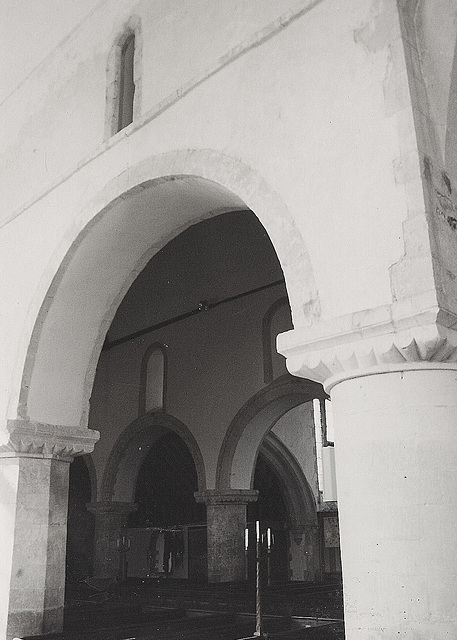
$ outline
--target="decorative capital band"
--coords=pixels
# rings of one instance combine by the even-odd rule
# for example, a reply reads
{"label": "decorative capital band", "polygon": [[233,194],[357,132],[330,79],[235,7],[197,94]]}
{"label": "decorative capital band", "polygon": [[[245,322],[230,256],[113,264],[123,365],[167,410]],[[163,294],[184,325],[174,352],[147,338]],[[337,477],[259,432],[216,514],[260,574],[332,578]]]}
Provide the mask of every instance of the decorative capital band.
{"label": "decorative capital band", "polygon": [[336,384],[344,380],[356,377],[409,369],[457,369],[457,319],[454,315],[434,309],[404,319],[400,322],[391,318],[387,321],[371,325],[346,328],[339,333],[335,332],[337,321],[307,330],[307,335],[302,332],[302,339],[294,330],[278,337],[279,350],[287,359],[287,367],[290,373],[296,376],[306,378],[322,383],[328,391]]}
{"label": "decorative capital band", "polygon": [[85,428],[60,426],[22,420],[8,420],[7,427],[7,433],[0,434],[0,457],[27,457],[50,458],[70,461],[76,456],[91,453],[99,437],[99,432]]}
{"label": "decorative capital band", "polygon": [[245,505],[251,502],[255,502],[258,497],[258,490],[232,489],[221,490],[212,489],[193,493],[197,502],[206,504],[208,506],[235,504]]}

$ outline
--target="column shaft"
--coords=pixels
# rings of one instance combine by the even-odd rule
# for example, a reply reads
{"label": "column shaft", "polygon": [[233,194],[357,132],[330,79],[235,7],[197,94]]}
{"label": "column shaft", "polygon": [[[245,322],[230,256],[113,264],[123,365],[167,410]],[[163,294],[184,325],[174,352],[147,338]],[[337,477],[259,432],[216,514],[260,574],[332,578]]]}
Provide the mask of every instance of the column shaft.
{"label": "column shaft", "polygon": [[68,491],[69,461],[20,456],[0,458],[0,476],[2,487],[2,511],[0,519],[0,536],[3,548],[1,567],[2,578],[0,588],[1,608],[0,637],[9,638],[19,635],[31,635],[48,633],[61,630],[63,622]]}
{"label": "column shaft", "polygon": [[208,577],[210,582],[228,582],[245,580],[244,530],[246,525],[246,504],[224,504],[222,505],[207,505]]}
{"label": "column shaft", "polygon": [[358,640],[405,637],[421,639],[457,637],[457,535],[457,371],[428,368],[422,369],[352,378],[339,383],[331,391],[336,430],[335,443],[345,602],[346,640]]}
{"label": "column shaft", "polygon": [[208,581],[213,583],[220,582],[231,582],[245,580],[246,570],[245,566],[244,533],[246,525],[246,506],[248,502],[257,500],[258,491],[240,489],[220,491],[211,490],[195,493],[197,501],[207,503],[207,536],[208,558]]}

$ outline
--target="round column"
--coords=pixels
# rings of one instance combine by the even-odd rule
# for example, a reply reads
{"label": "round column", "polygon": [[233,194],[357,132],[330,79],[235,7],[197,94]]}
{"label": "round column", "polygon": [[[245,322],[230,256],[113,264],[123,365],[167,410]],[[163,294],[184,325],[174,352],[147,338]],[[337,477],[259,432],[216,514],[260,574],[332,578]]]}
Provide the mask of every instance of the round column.
{"label": "round column", "polygon": [[336,467],[345,611],[346,640],[373,640],[404,637],[425,640],[457,637],[457,493],[457,332],[448,327],[457,325],[457,319],[442,313],[447,325],[440,324],[438,309],[433,309],[411,316],[394,319],[396,308],[372,316],[373,324],[366,327],[346,323],[321,324],[300,343],[296,335],[281,350],[288,358],[288,368],[292,373],[321,382],[331,397],[334,418]]}
{"label": "round column", "polygon": [[425,364],[419,369],[357,377],[339,382],[330,389],[336,428],[335,440],[341,544],[344,582],[346,637],[350,640],[390,637],[457,638],[457,496],[457,370],[429,369]]}
{"label": "round column", "polygon": [[205,503],[207,508],[207,537],[208,559],[208,581],[213,583],[220,582],[232,582],[245,580],[246,568],[245,564],[244,535],[246,524],[246,505],[257,500],[258,492],[254,490],[208,490],[195,493],[196,501]]}

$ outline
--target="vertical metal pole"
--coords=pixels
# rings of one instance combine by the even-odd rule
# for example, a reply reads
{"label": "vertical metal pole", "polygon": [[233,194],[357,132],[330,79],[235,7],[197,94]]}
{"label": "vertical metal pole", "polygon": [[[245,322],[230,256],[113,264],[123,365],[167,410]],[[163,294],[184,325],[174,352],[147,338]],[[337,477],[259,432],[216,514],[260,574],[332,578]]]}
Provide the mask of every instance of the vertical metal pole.
{"label": "vertical metal pole", "polygon": [[248,579],[248,558],[249,538],[249,531],[247,526],[245,529],[245,576],[246,582]]}
{"label": "vertical metal pole", "polygon": [[256,629],[254,635],[261,637],[262,635],[262,622],[261,599],[261,586],[260,563],[261,549],[260,526],[260,522],[256,520]]}

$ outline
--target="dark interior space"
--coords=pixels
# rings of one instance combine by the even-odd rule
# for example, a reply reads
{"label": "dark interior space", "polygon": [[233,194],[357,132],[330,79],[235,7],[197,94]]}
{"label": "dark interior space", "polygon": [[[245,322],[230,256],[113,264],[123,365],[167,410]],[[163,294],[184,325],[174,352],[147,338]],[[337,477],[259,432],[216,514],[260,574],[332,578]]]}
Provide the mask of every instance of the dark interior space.
{"label": "dark interior space", "polygon": [[69,492],[67,530],[66,573],[67,584],[73,584],[92,575],[94,530],[94,516],[86,509],[86,504],[92,501],[90,475],[84,457],[76,457],[70,466]]}
{"label": "dark interior space", "polygon": [[194,498],[194,494],[198,489],[196,468],[188,448],[179,435],[170,431],[156,442],[140,468],[137,481],[135,495],[135,502],[138,506],[138,510],[129,516],[128,527],[171,527],[179,525],[201,523],[205,522],[205,505],[197,504]]}

